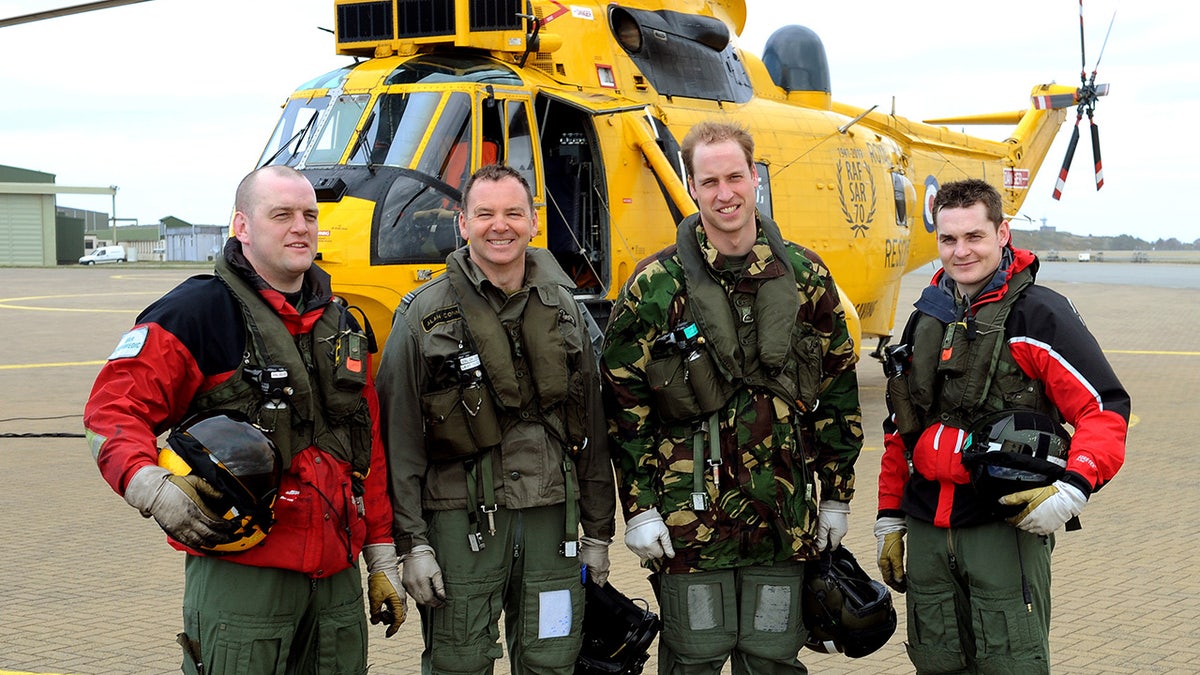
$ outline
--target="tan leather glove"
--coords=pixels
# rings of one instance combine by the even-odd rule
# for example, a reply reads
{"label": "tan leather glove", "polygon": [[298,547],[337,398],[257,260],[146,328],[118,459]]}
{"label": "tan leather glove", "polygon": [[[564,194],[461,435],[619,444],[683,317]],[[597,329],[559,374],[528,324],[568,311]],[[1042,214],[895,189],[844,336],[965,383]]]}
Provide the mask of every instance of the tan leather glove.
{"label": "tan leather glove", "polygon": [[368,571],[368,610],[372,624],[385,624],[387,628],[384,638],[390,638],[396,633],[405,620],[407,611],[406,598],[399,576],[398,561],[393,544],[370,544],[363,548],[363,555]]}
{"label": "tan leather glove", "polygon": [[877,554],[878,566],[885,584],[900,593],[904,593],[907,589],[904,562],[904,536],[907,530],[904,519],[893,517],[879,517],[875,523],[874,532],[877,538]]}

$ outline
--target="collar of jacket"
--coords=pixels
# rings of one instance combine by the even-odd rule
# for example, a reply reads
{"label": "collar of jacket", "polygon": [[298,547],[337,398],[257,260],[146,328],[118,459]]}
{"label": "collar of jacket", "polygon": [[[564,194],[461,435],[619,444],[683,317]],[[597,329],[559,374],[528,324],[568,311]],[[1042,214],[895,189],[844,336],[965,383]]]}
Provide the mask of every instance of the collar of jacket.
{"label": "collar of jacket", "polygon": [[218,274],[235,274],[256,291],[263,300],[284,322],[293,334],[308,331],[320,317],[332,298],[331,279],[329,274],[314,263],[305,273],[302,288],[305,299],[303,316],[287,300],[284,294],[271,286],[259,275],[245,256],[240,241],[232,237],[226,242],[222,257],[217,261],[216,268]]}
{"label": "collar of jacket", "polygon": [[[759,362],[769,371],[781,368],[790,354],[793,331],[799,310],[799,301],[794,274],[778,226],[768,217],[756,213],[758,230],[756,240],[742,272],[733,285],[733,292],[753,293],[754,299],[752,319],[757,329]],[[723,261],[704,233],[697,213],[682,220],[677,231],[677,247],[686,282],[689,306],[702,335],[712,343],[710,352],[729,381],[745,378],[744,360],[728,291],[718,280],[721,274],[712,264]]]}

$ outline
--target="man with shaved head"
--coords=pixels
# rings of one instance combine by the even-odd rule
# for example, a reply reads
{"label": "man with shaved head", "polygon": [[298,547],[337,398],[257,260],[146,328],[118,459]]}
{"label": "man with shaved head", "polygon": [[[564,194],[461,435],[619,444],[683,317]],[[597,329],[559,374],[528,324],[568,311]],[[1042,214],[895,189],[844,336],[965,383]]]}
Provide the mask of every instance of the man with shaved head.
{"label": "man with shaved head", "polygon": [[[247,175],[237,189],[231,236],[212,274],[192,277],[144,310],[102,367],[85,408],[84,422],[92,452],[106,481],[146,518],[152,516],[186,558],[182,634],[184,673],[360,673],[366,670],[366,631],[358,557],[361,552],[368,568],[369,611],[372,623],[386,623],[389,638],[404,620],[405,608],[391,532],[391,506],[386,483],[386,468],[377,430],[378,400],[369,376],[368,337],[347,310],[333,301],[329,275],[316,266],[318,206],[312,184],[295,169],[273,165]],[[229,506],[238,485],[223,480],[223,470],[237,477],[246,467],[225,459],[216,471],[204,459],[235,456],[248,450],[249,439],[266,437],[275,453],[276,484],[255,504],[258,520],[249,521],[245,507]],[[169,432],[169,450],[159,451],[157,436]],[[187,471],[169,460],[182,455]]]}

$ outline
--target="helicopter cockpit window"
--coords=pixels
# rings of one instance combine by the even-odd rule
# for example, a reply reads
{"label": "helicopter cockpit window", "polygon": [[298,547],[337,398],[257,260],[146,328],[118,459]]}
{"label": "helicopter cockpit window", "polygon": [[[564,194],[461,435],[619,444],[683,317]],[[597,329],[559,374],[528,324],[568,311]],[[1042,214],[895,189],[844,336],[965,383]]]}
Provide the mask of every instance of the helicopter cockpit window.
{"label": "helicopter cockpit window", "polygon": [[508,101],[506,105],[506,112],[508,132],[507,147],[507,163],[521,174],[537,194],[535,170],[533,156],[533,144],[525,101]]}
{"label": "helicopter cockpit window", "polygon": [[[439,178],[454,187],[461,187],[470,171],[469,163],[471,136],[471,98],[464,92],[452,92],[447,96],[444,108],[437,117],[437,123],[430,134],[429,139],[416,167],[417,171]],[[426,120],[421,131],[430,127],[430,121]]]}
{"label": "helicopter cockpit window", "polygon": [[522,80],[515,72],[492,61],[473,56],[425,55],[408,60],[390,74],[384,84],[388,85],[409,84],[429,84],[455,82],[513,85],[522,85]]}
{"label": "helicopter cockpit window", "polygon": [[756,162],[755,165],[758,178],[758,184],[756,192],[756,207],[760,212],[769,218],[773,218],[773,208],[769,169],[767,164],[763,162]]}
{"label": "helicopter cockpit window", "polygon": [[[421,143],[435,116],[443,94],[436,92],[414,92],[410,93],[386,93],[379,96],[375,105],[373,123],[366,131],[367,137],[362,146],[370,152],[371,163],[391,166],[410,167]],[[366,163],[366,152],[358,151],[349,158],[348,164],[361,165]],[[466,98],[466,94],[450,94],[451,98],[458,96]]]}
{"label": "helicopter cockpit window", "polygon": [[304,161],[306,165],[332,164],[338,163],[353,138],[369,99],[369,95],[342,95],[333,103],[320,131],[307,153]]}
{"label": "helicopter cockpit window", "polygon": [[310,98],[295,98],[288,102],[264,151],[257,164],[259,167],[271,164],[292,166],[298,161],[301,151],[310,140],[319,115],[329,104],[329,96]]}

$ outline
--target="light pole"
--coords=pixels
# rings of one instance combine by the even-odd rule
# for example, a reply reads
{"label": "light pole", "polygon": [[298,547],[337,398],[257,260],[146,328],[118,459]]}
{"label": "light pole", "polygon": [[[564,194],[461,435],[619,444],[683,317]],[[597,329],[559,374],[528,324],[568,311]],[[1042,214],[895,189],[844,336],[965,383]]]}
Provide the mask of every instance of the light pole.
{"label": "light pole", "polygon": [[116,195],[119,187],[115,185],[110,185],[112,200],[112,244],[117,245],[117,235],[116,231],[117,225],[116,200]]}

